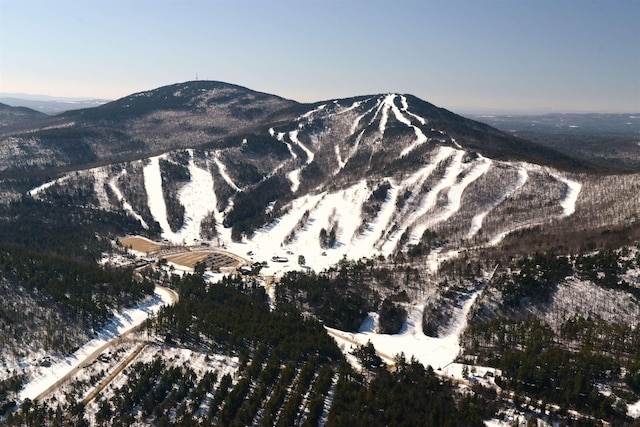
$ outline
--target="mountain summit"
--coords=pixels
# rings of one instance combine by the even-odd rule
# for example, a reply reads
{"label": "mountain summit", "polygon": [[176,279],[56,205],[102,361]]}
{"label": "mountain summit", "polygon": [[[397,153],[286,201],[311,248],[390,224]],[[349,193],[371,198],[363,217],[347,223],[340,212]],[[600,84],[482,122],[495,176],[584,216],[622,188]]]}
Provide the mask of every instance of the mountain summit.
{"label": "mountain summit", "polygon": [[34,120],[5,123],[0,134],[3,149],[0,153],[0,171],[19,170],[32,172],[61,168],[66,170],[102,163],[129,160],[181,148],[195,148],[219,143],[226,138],[253,134],[267,136],[268,128],[285,135],[301,126],[297,134],[303,144],[311,144],[310,149],[319,159],[311,170],[319,166],[322,173],[336,172],[346,160],[358,167],[385,169],[379,160],[404,163],[419,162],[420,155],[433,144],[460,146],[500,160],[521,160],[567,168],[585,168],[581,164],[552,150],[498,131],[486,125],[462,117],[409,95],[384,94],[305,104],[226,83],[209,81],[191,81],[138,93],[97,107],[70,111],[53,117],[41,116]]}

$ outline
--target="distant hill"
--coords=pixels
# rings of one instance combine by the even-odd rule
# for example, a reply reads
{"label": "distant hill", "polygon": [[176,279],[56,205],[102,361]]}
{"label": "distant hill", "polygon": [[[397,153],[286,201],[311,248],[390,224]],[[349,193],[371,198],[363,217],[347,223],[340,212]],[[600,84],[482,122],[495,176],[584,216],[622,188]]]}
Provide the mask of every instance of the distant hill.
{"label": "distant hill", "polygon": [[630,114],[598,114],[594,113],[574,114],[563,114],[557,113],[542,115],[484,115],[470,116],[474,119],[511,134],[537,143],[572,156],[609,167],[640,171],[640,113]]}
{"label": "distant hill", "polygon": [[14,129],[20,129],[24,126],[32,123],[36,126],[44,119],[48,116],[47,115],[38,111],[25,107],[14,107],[0,102],[0,132],[10,131]]}
{"label": "distant hill", "polygon": [[101,99],[70,98],[62,97],[55,97],[43,95],[11,94],[0,93],[0,102],[4,103],[11,106],[20,107],[25,107],[50,115],[55,115],[66,111],[94,107],[109,102],[109,100]]}

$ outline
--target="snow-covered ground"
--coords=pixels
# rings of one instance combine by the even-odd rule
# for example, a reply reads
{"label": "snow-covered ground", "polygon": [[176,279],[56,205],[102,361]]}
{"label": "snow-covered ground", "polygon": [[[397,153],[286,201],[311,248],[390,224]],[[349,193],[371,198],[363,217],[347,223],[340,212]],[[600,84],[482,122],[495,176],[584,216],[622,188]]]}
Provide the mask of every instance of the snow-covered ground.
{"label": "snow-covered ground", "polygon": [[193,151],[189,149],[190,159],[188,168],[192,179],[180,190],[178,197],[185,210],[184,222],[182,226],[177,232],[173,232],[168,223],[166,206],[162,186],[162,180],[159,161],[163,156],[152,157],[149,164],[144,169],[144,180],[150,210],[154,218],[160,225],[162,229],[162,236],[172,242],[180,244],[190,244],[200,240],[200,228],[202,220],[211,212],[215,210],[216,202],[213,177],[210,172],[196,166],[193,159]]}
{"label": "snow-covered ground", "polygon": [[118,312],[109,324],[96,334],[94,338],[71,355],[55,362],[49,367],[39,367],[32,378],[19,393],[19,404],[27,398],[33,400],[51,387],[57,382],[82,364],[84,360],[111,341],[141,324],[151,315],[156,312],[161,306],[172,303],[172,298],[168,291],[161,288],[156,288],[154,295],[135,307]]}
{"label": "snow-covered ground", "polygon": [[[460,305],[454,309],[450,325],[439,337],[432,337],[425,335],[422,329],[422,323],[424,304],[417,304],[412,308],[402,329],[397,335],[381,334],[376,332],[377,314],[371,313],[363,323],[358,333],[348,333],[331,328],[327,328],[336,339],[345,353],[349,353],[356,343],[363,345],[370,341],[374,346],[379,355],[389,363],[394,363],[394,357],[403,352],[408,361],[413,357],[425,366],[430,366],[444,375],[456,378],[462,379],[464,365],[453,362],[462,353],[459,339],[467,325],[468,315],[471,308],[482,289],[481,288],[468,295],[467,299]],[[475,367],[475,376],[482,377],[488,372],[496,373],[493,368]]]}
{"label": "snow-covered ground", "polygon": [[472,224],[467,234],[467,239],[470,239],[478,233],[482,226],[485,217],[496,207],[512,194],[516,192],[525,185],[528,179],[528,174],[525,167],[521,166],[518,170],[518,180],[513,190],[504,193],[500,198],[495,201],[482,212],[474,216],[471,223]]}

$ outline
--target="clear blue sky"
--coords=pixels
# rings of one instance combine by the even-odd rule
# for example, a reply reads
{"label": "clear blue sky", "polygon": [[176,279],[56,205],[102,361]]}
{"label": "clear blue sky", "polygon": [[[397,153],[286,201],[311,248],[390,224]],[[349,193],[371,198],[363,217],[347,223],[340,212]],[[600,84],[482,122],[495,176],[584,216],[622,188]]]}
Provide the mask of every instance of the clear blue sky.
{"label": "clear blue sky", "polygon": [[410,93],[435,104],[456,111],[486,110],[640,112],[640,0],[553,0],[481,0],[467,1],[353,0],[245,1],[94,0],[74,1],[52,0],[0,0],[0,92],[42,94],[58,96],[115,98],[169,84],[196,79],[219,80],[305,102],[367,94],[393,92]]}

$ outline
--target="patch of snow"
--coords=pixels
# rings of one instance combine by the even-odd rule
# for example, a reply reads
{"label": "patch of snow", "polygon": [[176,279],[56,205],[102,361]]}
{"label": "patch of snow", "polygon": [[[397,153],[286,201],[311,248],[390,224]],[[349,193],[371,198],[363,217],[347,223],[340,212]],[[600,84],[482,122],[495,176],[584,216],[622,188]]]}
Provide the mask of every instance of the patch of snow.
{"label": "patch of snow", "polygon": [[374,106],[361,115],[356,118],[351,125],[349,136],[353,135],[356,131],[362,119],[380,106],[380,100],[378,100]]}
{"label": "patch of snow", "polygon": [[99,206],[101,208],[107,210],[111,208],[108,196],[104,187],[106,181],[108,176],[107,168],[103,167],[99,167],[90,170],[89,172],[93,175],[94,181],[93,190],[98,200]]}
{"label": "patch of snow", "polygon": [[167,218],[167,212],[162,187],[162,181],[159,160],[166,157],[163,155],[149,158],[149,164],[143,168],[144,183],[147,194],[148,206],[153,217],[159,224],[163,232],[163,236],[169,240],[173,237]]}
{"label": "patch of snow", "polygon": [[[451,140],[455,146],[459,148],[460,149],[465,149],[453,138],[451,138]],[[440,133],[442,133],[441,131]]]}
{"label": "patch of snow", "polygon": [[389,110],[393,104],[393,101],[396,95],[392,94],[388,94],[380,105],[378,111],[381,112],[381,116],[379,124],[379,131],[382,137],[384,135],[388,119]]}
{"label": "patch of snow", "polygon": [[[467,317],[472,306],[482,289],[480,289],[470,294],[464,303],[454,309],[453,320],[445,332],[441,337],[430,337],[425,335],[422,329],[422,323],[424,304],[416,305],[408,314],[406,322],[398,334],[389,335],[372,332],[370,326],[364,327],[365,331],[356,333],[349,333],[331,328],[327,328],[333,335],[343,336],[345,341],[351,340],[363,345],[370,341],[382,357],[388,360],[403,352],[407,360],[413,357],[425,366],[429,365],[438,370],[444,370],[451,365],[461,352],[461,347],[459,343],[459,338],[467,325]],[[459,366],[446,371],[446,375],[462,378],[462,370]]]}
{"label": "patch of snow", "polygon": [[300,177],[301,169],[296,169],[287,174],[288,179],[291,181],[291,189],[292,193],[295,193],[299,187],[300,183]]}
{"label": "patch of snow", "polygon": [[[420,200],[415,200],[415,196],[411,196],[405,203],[403,208],[394,221],[391,228],[388,227],[385,233],[381,234],[382,237],[379,243],[383,253],[387,254],[393,252],[400,238],[409,228],[413,226],[416,220],[427,212],[435,202],[437,191],[434,195],[429,196],[433,191],[430,192]],[[412,189],[417,193],[424,182],[435,170],[438,165],[450,157],[456,155],[456,151],[450,147],[440,147],[432,161],[407,179],[400,183],[398,191]],[[414,206],[416,202],[420,205]]]}
{"label": "patch of snow", "polygon": [[403,95],[401,95],[401,98],[402,110],[413,117],[417,120],[423,125],[425,125],[427,121],[422,117],[415,114],[408,110],[408,105],[406,97]]}
{"label": "patch of snow", "polygon": [[370,312],[361,325],[358,332],[361,333],[374,333],[378,331],[379,323],[379,314],[375,312]]}
{"label": "patch of snow", "polygon": [[339,170],[342,170],[346,164],[346,162],[342,160],[340,149],[338,144],[337,143],[334,147],[335,152],[338,165],[338,169],[334,171],[334,175],[335,175],[341,171]]}
{"label": "patch of snow", "polygon": [[640,399],[639,401],[633,404],[628,405],[627,408],[627,415],[632,418],[636,419],[640,418]]}
{"label": "patch of snow", "polygon": [[144,179],[148,197],[149,207],[154,218],[160,224],[162,231],[162,236],[173,243],[191,243],[200,239],[200,226],[202,221],[210,212],[215,210],[216,202],[213,179],[210,172],[196,166],[193,159],[193,151],[189,149],[190,157],[188,168],[191,176],[191,181],[184,186],[178,193],[178,198],[185,209],[183,226],[174,234],[168,223],[166,207],[162,187],[162,182],[159,164],[160,156],[150,158],[150,163],[144,169]]}
{"label": "patch of snow", "polygon": [[303,119],[307,119],[311,117],[314,113],[321,111],[326,108],[326,104],[321,104],[323,105],[320,105],[316,108],[307,112],[298,118],[297,120]]}
{"label": "patch of snow", "polygon": [[[467,187],[490,169],[492,161],[480,155],[479,160],[474,162],[471,167],[471,170],[467,172],[463,178],[458,181],[458,176],[450,177],[454,174],[447,174],[442,181],[444,188],[450,187],[447,193],[448,204],[436,214],[432,215],[428,220],[414,229],[413,238],[417,243],[426,229],[431,226],[439,222],[445,221],[458,212],[461,206],[461,202],[463,193]],[[451,185],[451,179],[455,179],[455,183]],[[435,188],[431,193],[436,193]]]}
{"label": "patch of snow", "polygon": [[556,174],[554,177],[558,179],[567,185],[567,191],[565,197],[561,203],[560,203],[562,207],[564,212],[564,216],[568,216],[572,215],[575,211],[576,203],[580,193],[582,187],[581,183],[577,182]]}
{"label": "patch of snow", "polygon": [[293,131],[289,132],[289,137],[293,143],[294,143],[304,150],[307,155],[306,165],[307,163],[307,165],[313,162],[314,158],[314,153],[308,149],[305,145],[300,142],[297,137],[298,135],[298,130]]}

